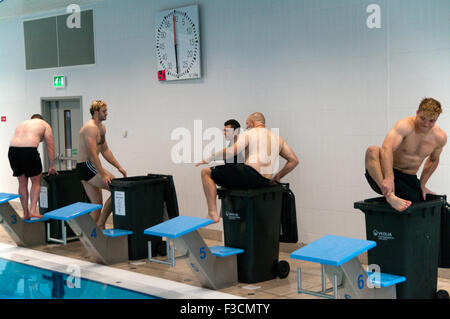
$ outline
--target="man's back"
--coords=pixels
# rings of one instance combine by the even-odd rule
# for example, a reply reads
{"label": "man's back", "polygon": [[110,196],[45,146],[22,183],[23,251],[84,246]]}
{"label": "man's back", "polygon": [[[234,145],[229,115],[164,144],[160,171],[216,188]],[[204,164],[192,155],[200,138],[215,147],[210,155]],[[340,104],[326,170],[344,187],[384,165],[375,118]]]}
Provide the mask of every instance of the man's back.
{"label": "man's back", "polygon": [[279,156],[281,148],[284,142],[283,139],[276,134],[264,127],[260,127],[256,128],[253,128],[243,133],[237,143],[242,143],[245,141],[246,148],[245,149],[245,164],[252,167],[262,175],[267,178],[271,178],[272,176],[278,168],[279,164]]}
{"label": "man's back", "polygon": [[32,120],[27,120],[18,125],[15,131],[15,133],[10,143],[10,146],[21,147],[37,147],[44,137],[46,131],[49,126],[46,122],[40,119],[30,119]]}

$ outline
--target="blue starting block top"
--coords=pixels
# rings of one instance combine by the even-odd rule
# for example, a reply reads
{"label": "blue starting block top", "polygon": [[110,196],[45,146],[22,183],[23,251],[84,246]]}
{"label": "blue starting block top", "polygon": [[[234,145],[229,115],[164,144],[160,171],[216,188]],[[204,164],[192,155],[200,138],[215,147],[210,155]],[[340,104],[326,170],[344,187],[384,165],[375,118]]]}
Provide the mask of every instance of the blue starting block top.
{"label": "blue starting block top", "polygon": [[242,253],[245,251],[243,249],[227,247],[223,246],[213,246],[208,248],[210,249],[210,250],[213,255],[220,257],[225,257]]}
{"label": "blue starting block top", "polygon": [[338,266],[352,259],[362,253],[376,246],[376,242],[332,235],[327,235],[291,253],[290,258],[320,263],[334,266]]}
{"label": "blue starting block top", "polygon": [[367,274],[371,283],[380,287],[389,287],[406,281],[406,279],[404,276],[400,276],[389,274],[381,273],[367,272]]}
{"label": "blue starting block top", "polygon": [[29,223],[33,223],[46,221],[50,219],[47,215],[44,214],[42,218],[31,218],[27,220],[23,220],[24,222]]}
{"label": "blue starting block top", "polygon": [[18,198],[21,196],[17,194],[4,193],[0,193],[0,204],[7,202],[13,199]]}
{"label": "blue starting block top", "polygon": [[106,230],[102,230],[102,232],[105,236],[112,237],[118,237],[128,235],[132,235],[133,233],[133,232],[129,230],[117,229],[104,229]]}
{"label": "blue starting block top", "polygon": [[66,221],[83,215],[102,208],[102,205],[88,203],[78,202],[52,211],[45,214],[49,219],[52,219]]}
{"label": "blue starting block top", "polygon": [[144,231],[144,234],[149,235],[171,238],[177,238],[191,232],[203,227],[212,223],[212,220],[210,219],[201,218],[188,216],[179,216],[174,218],[149,228]]}

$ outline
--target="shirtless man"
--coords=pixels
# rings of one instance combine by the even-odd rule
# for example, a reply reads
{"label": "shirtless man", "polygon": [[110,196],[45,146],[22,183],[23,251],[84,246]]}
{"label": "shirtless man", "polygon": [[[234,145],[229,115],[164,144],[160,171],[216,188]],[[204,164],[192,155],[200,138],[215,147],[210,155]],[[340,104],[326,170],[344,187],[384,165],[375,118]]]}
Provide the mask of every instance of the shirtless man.
{"label": "shirtless man", "polygon": [[[231,146],[207,158],[196,164],[196,166],[209,163],[213,160],[230,158],[244,151],[245,153],[245,164],[227,165],[223,166],[224,168],[219,170],[215,167],[202,169],[201,176],[208,207],[208,216],[215,223],[219,222],[219,216],[217,210],[216,202],[217,190],[216,185],[228,188],[252,188],[268,186],[268,185],[279,183],[281,178],[290,172],[297,166],[299,162],[296,155],[285,141],[279,136],[269,130],[265,126],[265,119],[262,113],[257,112],[250,115],[246,121],[247,131],[241,134],[235,143]],[[287,160],[286,165],[274,176],[274,172],[280,156]]]}
{"label": "shirtless man", "polygon": [[[432,98],[425,98],[421,102],[415,116],[409,117],[398,121],[386,137],[381,148],[374,146],[369,147],[366,152],[365,162],[366,168],[366,178],[374,191],[384,196],[389,204],[398,211],[404,211],[414,202],[419,202],[425,199],[427,193],[432,193],[425,185],[439,164],[440,155],[447,140],[446,133],[435,124],[442,110],[440,103]],[[419,180],[416,175],[425,158],[427,158]]]}
{"label": "shirtless man", "polygon": [[[103,204],[102,189],[109,190],[109,185],[114,177],[112,174],[102,167],[99,155],[100,152],[106,160],[118,169],[121,174],[125,177],[127,176],[126,172],[117,161],[109,148],[105,138],[106,130],[105,126],[102,122],[106,120],[107,116],[107,104],[101,100],[96,100],[91,104],[90,111],[92,118],[80,129],[80,135],[76,169],[78,172],[85,190],[91,202],[97,204]],[[101,229],[105,229],[105,224],[108,217],[112,211],[112,200],[110,196],[103,206],[102,210],[98,210],[91,213],[93,219]]]}
{"label": "shirtless man", "polygon": [[[42,175],[42,165],[40,155],[37,149],[38,145],[44,140],[46,145],[50,164],[48,174],[57,174],[54,165],[54,147],[52,130],[49,124],[43,120],[42,116],[38,114],[34,114],[30,119],[19,124],[11,141],[8,154],[10,165],[13,171],[13,176],[18,177],[20,199],[24,214],[23,218],[27,220],[31,218],[43,218],[37,211],[37,204],[40,192],[40,188]],[[30,194],[28,192],[28,179],[30,179],[32,184]],[[28,203],[30,197],[31,206],[28,209]]]}

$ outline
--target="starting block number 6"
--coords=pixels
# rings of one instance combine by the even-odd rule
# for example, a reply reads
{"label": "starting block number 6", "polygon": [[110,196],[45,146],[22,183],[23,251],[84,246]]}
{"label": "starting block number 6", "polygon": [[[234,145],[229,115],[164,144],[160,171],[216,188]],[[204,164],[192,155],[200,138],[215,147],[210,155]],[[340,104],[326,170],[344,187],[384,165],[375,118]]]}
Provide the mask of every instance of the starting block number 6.
{"label": "starting block number 6", "polygon": [[[380,284],[375,282],[379,282],[380,270],[380,269],[379,265],[373,264],[372,264],[368,266],[368,272],[373,274],[369,274],[367,278],[367,287],[370,288],[380,288]],[[362,290],[364,287],[364,275],[360,274],[357,279],[357,284],[359,289]]]}

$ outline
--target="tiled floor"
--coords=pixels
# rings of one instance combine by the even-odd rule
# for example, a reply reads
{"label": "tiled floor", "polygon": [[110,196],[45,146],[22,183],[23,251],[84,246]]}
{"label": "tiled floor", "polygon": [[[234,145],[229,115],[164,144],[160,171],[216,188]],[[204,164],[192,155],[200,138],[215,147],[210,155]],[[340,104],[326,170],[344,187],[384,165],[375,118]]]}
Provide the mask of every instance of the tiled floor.
{"label": "tiled floor", "polygon": [[[252,284],[240,283],[235,286],[220,290],[223,292],[247,298],[272,299],[317,299],[317,297],[297,293],[297,268],[301,266],[302,274],[302,288],[315,291],[321,290],[321,285],[320,264],[289,259],[289,249],[293,249],[291,245],[281,244],[279,259],[288,261],[290,265],[290,273],[288,277],[284,279],[275,279],[263,282]],[[165,265],[150,263],[145,259],[116,264],[111,266],[122,269],[158,277],[196,286],[200,285],[194,274],[184,261],[177,261],[175,268]],[[50,244],[33,248],[41,251],[68,257],[84,260],[89,260],[86,254],[86,251],[80,241],[69,242],[66,246],[58,244]],[[450,292],[450,269],[439,269],[438,289],[444,289]],[[14,243],[2,226],[0,229],[0,242],[10,244]],[[210,246],[223,244],[221,242],[210,240],[205,240]],[[108,229],[113,225],[107,225]],[[332,286],[329,282],[327,287]]]}

